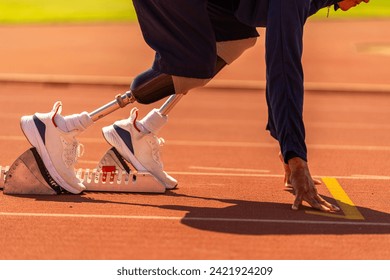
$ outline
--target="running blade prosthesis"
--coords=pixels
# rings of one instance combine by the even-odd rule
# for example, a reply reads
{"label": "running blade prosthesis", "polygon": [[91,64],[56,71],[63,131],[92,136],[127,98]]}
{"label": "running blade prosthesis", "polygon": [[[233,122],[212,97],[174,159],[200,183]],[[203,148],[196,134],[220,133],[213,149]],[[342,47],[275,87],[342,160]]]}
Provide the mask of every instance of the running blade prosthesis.
{"label": "running blade prosthesis", "polygon": [[[154,176],[146,172],[139,172],[122,158],[115,148],[111,148],[104,155],[95,169],[80,169],[76,170],[77,177],[82,181],[87,191],[118,192],[165,193],[165,186],[160,183]],[[35,148],[31,148],[18,157],[10,167],[0,167],[0,189],[3,189],[4,194],[11,194],[15,195],[20,194],[39,194],[52,195],[66,193],[52,178],[43,163]]]}

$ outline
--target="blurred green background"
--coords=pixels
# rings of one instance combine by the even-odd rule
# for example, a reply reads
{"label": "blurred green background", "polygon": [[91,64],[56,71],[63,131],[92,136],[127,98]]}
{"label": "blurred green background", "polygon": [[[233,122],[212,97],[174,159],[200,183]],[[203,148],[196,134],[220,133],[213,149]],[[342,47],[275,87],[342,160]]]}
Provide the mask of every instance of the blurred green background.
{"label": "blurred green background", "polygon": [[[68,22],[72,23],[95,22],[127,22],[135,20],[136,16],[133,8],[131,0],[35,0],[0,0],[0,24],[14,24],[37,23],[61,23]],[[390,0],[373,0],[368,4],[362,3],[360,6],[351,10],[346,13],[341,11],[335,11],[331,8],[329,19],[369,18],[390,18]],[[316,19],[326,18],[328,9],[324,9],[315,15]]]}
{"label": "blurred green background", "polygon": [[73,23],[88,22],[118,22],[135,20],[136,18],[131,0],[0,0],[0,23],[58,23],[69,22]]}

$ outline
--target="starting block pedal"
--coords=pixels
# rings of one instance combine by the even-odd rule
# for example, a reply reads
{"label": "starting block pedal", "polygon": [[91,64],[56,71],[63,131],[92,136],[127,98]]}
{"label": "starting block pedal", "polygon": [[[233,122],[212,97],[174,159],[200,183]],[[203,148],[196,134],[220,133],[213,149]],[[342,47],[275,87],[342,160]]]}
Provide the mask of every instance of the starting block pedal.
{"label": "starting block pedal", "polygon": [[62,192],[61,188],[51,177],[44,165],[43,162],[35,148],[31,148],[18,157],[15,161],[9,168],[5,175],[3,192],[6,194],[45,194],[49,195],[54,194],[58,194]]}
{"label": "starting block pedal", "polygon": [[91,171],[80,169],[77,172],[78,176],[83,182],[87,191],[118,192],[132,192],[155,193],[164,193],[166,189],[154,176],[147,172],[140,172],[126,162],[115,148],[110,148],[100,160],[96,169]]}
{"label": "starting block pedal", "polygon": [[[111,148],[104,155],[99,162],[97,168],[93,169],[80,169],[76,170],[76,174],[86,187],[86,191],[109,192],[126,192],[149,193],[165,193],[165,186],[160,183],[154,176],[147,172],[139,172],[136,170],[122,158],[115,148]],[[66,192],[60,185],[55,182],[44,165],[43,162],[35,148],[30,148],[15,160],[15,161],[10,167],[0,168],[0,189],[3,188],[3,194],[39,194],[52,195],[59,194]]]}

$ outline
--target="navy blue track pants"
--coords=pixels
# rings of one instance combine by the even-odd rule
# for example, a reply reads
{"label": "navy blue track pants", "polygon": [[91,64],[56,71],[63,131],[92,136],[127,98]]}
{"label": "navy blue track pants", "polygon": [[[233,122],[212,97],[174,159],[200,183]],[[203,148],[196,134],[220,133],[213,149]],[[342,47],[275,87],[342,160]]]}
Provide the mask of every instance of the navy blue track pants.
{"label": "navy blue track pants", "polygon": [[132,0],[137,13],[139,22],[145,41],[150,47],[156,51],[156,55],[152,68],[156,71],[177,76],[205,79],[212,78],[215,73],[215,65],[217,60],[216,47],[216,42],[244,39],[258,36],[256,28],[248,26],[242,23],[234,16],[234,12],[240,0],[136,0]]}
{"label": "navy blue track pants", "polygon": [[307,149],[305,143],[305,130],[303,120],[303,113],[304,91],[303,83],[304,77],[301,60],[303,51],[303,35],[304,25],[309,15],[311,0],[271,0],[269,4],[266,35],[266,78],[267,82],[266,95],[269,117],[267,128],[273,137],[279,141],[281,151],[286,162],[291,158],[297,156],[307,161]]}
{"label": "navy blue track pants", "polygon": [[[244,24],[237,19],[234,13],[240,1],[236,0],[188,0],[184,1],[170,0],[133,0],[142,32],[147,44],[157,52],[152,68],[157,71],[167,74],[196,78],[210,78],[215,74],[216,51],[216,42],[244,39],[258,36],[256,28]],[[267,15],[266,50],[267,82],[266,97],[269,110],[269,117],[267,127],[273,137],[279,141],[281,151],[286,161],[295,155],[307,161],[307,151],[305,143],[305,130],[303,122],[303,73],[301,61],[302,51],[303,28],[310,11],[311,0],[270,0]]]}

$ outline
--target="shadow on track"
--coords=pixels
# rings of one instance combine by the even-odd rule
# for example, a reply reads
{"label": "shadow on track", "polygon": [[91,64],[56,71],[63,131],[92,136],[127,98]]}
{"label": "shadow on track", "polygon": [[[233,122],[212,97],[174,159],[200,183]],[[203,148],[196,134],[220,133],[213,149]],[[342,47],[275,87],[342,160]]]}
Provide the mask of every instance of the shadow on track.
{"label": "shadow on track", "polygon": [[[361,220],[353,220],[345,219],[342,212],[336,214],[332,217],[326,217],[312,214],[307,212],[314,209],[304,206],[298,211],[294,211],[290,210],[291,205],[286,203],[247,201],[243,200],[206,197],[195,196],[177,193],[173,191],[169,191],[164,196],[180,198],[180,203],[175,205],[163,204],[159,205],[153,204],[115,201],[111,201],[106,199],[97,199],[84,195],[37,196],[22,196],[36,199],[40,201],[50,201],[80,203],[109,204],[117,204],[125,206],[140,206],[171,210],[175,210],[186,213],[180,221],[183,225],[201,230],[232,234],[249,235],[273,235],[277,234],[281,235],[310,234],[336,234],[340,235],[347,234],[390,234],[390,214],[373,210],[368,208],[357,207],[364,217],[370,217],[369,219]],[[200,206],[202,201],[213,201],[228,204],[226,207],[213,207],[189,206],[198,200]],[[332,201],[334,198],[323,197],[334,203],[341,204],[341,201]],[[124,195],[115,193],[113,196]],[[188,199],[189,203],[184,202]]]}

